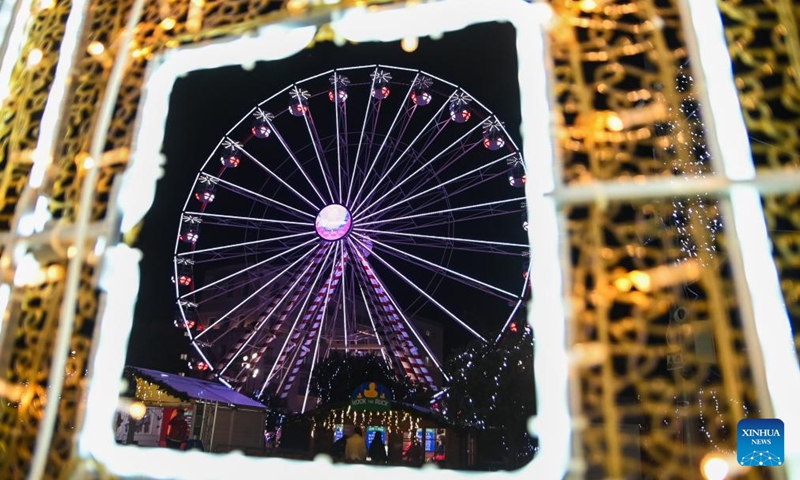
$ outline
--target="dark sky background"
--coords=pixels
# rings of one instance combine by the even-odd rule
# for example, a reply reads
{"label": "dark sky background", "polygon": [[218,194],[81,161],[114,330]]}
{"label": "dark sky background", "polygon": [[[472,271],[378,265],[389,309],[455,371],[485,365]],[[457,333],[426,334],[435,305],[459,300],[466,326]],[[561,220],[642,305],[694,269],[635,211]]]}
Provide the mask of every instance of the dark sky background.
{"label": "dark sky background", "polygon": [[[521,145],[519,134],[519,98],[514,29],[508,24],[486,24],[447,34],[438,40],[420,39],[419,48],[413,53],[403,52],[399,43],[348,45],[341,48],[327,42],[283,60],[258,64],[250,71],[233,67],[195,72],[177,81],[172,93],[163,150],[167,158],[166,173],[159,182],[154,205],[147,216],[137,245],[143,252],[142,279],[128,354],[128,364],[175,372],[186,364],[179,360],[180,352],[189,352],[187,338],[173,324],[175,308],[174,287],[171,281],[173,251],[182,209],[198,171],[221,137],[255,105],[293,82],[333,68],[374,64],[380,64],[419,69],[459,85],[495,113],[505,124],[517,145]],[[504,322],[481,310],[481,306],[461,298],[462,309],[472,313],[476,328],[498,331]],[[472,338],[453,323],[443,322],[447,349],[457,347]]]}

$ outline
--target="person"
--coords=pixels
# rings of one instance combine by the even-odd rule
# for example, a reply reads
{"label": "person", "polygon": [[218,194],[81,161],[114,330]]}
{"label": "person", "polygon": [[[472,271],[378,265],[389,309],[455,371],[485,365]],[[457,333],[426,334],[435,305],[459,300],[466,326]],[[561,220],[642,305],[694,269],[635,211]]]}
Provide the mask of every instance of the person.
{"label": "person", "polygon": [[385,446],[380,432],[376,432],[374,437],[369,447],[369,455],[373,463],[380,464],[385,464],[387,460],[387,456]]}
{"label": "person", "polygon": [[166,447],[173,449],[181,449],[184,442],[188,439],[189,426],[184,416],[184,410],[178,409],[174,418],[170,419],[166,441]]}
{"label": "person", "polygon": [[334,461],[339,462],[344,460],[346,447],[347,437],[343,434],[342,437],[337,440],[333,443],[331,455]]}
{"label": "person", "polygon": [[356,426],[353,434],[347,439],[345,449],[345,460],[348,462],[366,462],[367,450],[366,444],[361,427]]}
{"label": "person", "polygon": [[419,440],[415,437],[413,437],[411,443],[408,448],[404,453],[405,459],[404,457],[405,462],[416,466],[420,466],[424,461],[424,452],[421,445]]}
{"label": "person", "polygon": [[444,440],[442,436],[438,436],[437,443],[435,451],[431,459],[434,462],[443,462],[445,459],[445,451]]}

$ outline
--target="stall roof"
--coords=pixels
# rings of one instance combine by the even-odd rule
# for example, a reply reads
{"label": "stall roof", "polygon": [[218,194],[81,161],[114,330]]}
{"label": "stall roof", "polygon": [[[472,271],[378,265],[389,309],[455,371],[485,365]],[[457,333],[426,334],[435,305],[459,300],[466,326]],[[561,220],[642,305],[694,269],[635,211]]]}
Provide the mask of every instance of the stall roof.
{"label": "stall roof", "polygon": [[176,396],[211,402],[217,402],[239,406],[266,409],[266,406],[220,383],[149,369],[137,367],[126,367],[131,374],[138,376],[167,390],[172,394],[177,394]]}

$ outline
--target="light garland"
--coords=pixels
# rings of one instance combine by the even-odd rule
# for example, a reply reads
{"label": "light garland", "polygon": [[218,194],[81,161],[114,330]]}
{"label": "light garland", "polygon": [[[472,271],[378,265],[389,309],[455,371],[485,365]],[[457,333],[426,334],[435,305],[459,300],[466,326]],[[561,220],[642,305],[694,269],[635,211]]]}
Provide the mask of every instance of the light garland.
{"label": "light garland", "polygon": [[135,398],[136,398],[147,404],[155,405],[174,404],[180,404],[187,403],[182,400],[165,392],[162,388],[155,384],[138,377],[136,379]]}
{"label": "light garland", "polygon": [[325,419],[322,423],[322,427],[326,429],[333,429],[338,425],[350,424],[355,425],[376,425],[385,426],[388,433],[407,431],[415,431],[419,429],[420,425],[420,418],[403,411],[392,410],[384,412],[362,411],[354,411],[349,405],[347,410],[331,410]]}

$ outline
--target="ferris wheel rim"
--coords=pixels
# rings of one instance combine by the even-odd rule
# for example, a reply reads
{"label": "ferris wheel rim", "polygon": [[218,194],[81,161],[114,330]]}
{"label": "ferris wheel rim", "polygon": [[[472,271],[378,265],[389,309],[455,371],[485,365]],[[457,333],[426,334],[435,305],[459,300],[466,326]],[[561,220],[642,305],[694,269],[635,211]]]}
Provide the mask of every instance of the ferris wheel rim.
{"label": "ferris wheel rim", "polygon": [[[453,93],[449,94],[443,102],[438,113],[441,113],[455,93],[459,91],[468,96],[465,90],[458,86],[422,71],[414,69],[405,69],[401,67],[396,67],[377,64],[373,65],[356,67],[348,67],[333,69],[327,71],[297,82],[296,81],[277,93],[259,103],[254,107],[228,131],[203,164],[196,177],[190,193],[186,201],[183,209],[183,213],[179,222],[179,232],[181,232],[182,223],[185,215],[192,215],[203,218],[208,219],[208,218],[233,222],[236,221],[241,221],[253,223],[281,223],[286,230],[285,240],[300,238],[309,235],[313,235],[313,231],[307,234],[299,231],[295,233],[291,233],[290,227],[301,227],[313,226],[319,223],[319,219],[322,211],[334,205],[339,205],[345,209],[352,218],[352,222],[347,226],[346,231],[329,242],[333,244],[333,249],[338,248],[344,265],[345,252],[349,250],[353,254],[360,256],[360,248],[366,251],[369,249],[369,255],[373,257],[383,265],[385,261],[383,255],[391,255],[390,249],[394,249],[394,253],[401,255],[405,255],[418,261],[418,263],[433,263],[419,256],[405,252],[402,248],[394,247],[387,243],[386,236],[398,236],[403,237],[411,241],[415,241],[427,238],[428,241],[441,241],[440,243],[445,244],[445,237],[423,233],[414,233],[414,228],[421,229],[432,228],[442,225],[433,223],[427,224],[420,227],[408,227],[404,230],[399,228],[397,231],[383,231],[379,230],[384,224],[394,222],[400,222],[406,220],[414,220],[419,217],[412,214],[400,216],[386,220],[381,220],[378,218],[381,214],[391,210],[397,206],[398,201],[387,205],[380,203],[387,199],[392,200],[392,194],[398,191],[402,194],[401,186],[409,181],[409,177],[404,177],[403,181],[398,183],[394,183],[388,192],[382,192],[381,196],[370,203],[370,198],[381,185],[381,181],[393,171],[399,163],[399,159],[409,150],[416,140],[409,142],[401,157],[395,157],[394,161],[388,171],[384,170],[385,174],[373,187],[372,191],[361,196],[361,191],[359,190],[352,199],[353,203],[349,206],[345,205],[350,203],[350,193],[349,189],[347,196],[343,195],[344,189],[341,177],[342,173],[341,164],[341,151],[342,147],[340,141],[338,107],[336,117],[337,128],[337,132],[335,136],[336,144],[335,150],[337,155],[337,162],[339,162],[339,167],[337,171],[338,178],[330,178],[331,181],[339,180],[337,184],[328,184],[330,173],[325,172],[326,167],[323,159],[323,155],[327,150],[323,151],[318,134],[316,140],[312,131],[313,116],[310,113],[301,115],[309,133],[316,158],[319,164],[322,178],[326,181],[324,188],[316,192],[318,199],[323,202],[321,207],[317,205],[313,198],[307,198],[288,184],[288,178],[283,179],[271,173],[272,169],[262,163],[254,156],[247,151],[244,144],[241,145],[234,143],[236,149],[255,163],[266,173],[275,178],[285,187],[303,201],[308,207],[312,207],[312,212],[298,207],[297,216],[302,215],[302,218],[306,218],[311,221],[293,220],[280,220],[261,218],[252,214],[254,210],[257,206],[254,200],[251,206],[251,215],[246,216],[238,215],[229,215],[225,216],[221,214],[205,212],[206,203],[203,203],[203,208],[198,211],[188,209],[192,196],[192,192],[194,192],[202,175],[210,175],[204,171],[210,164],[216,152],[224,142],[227,139],[234,142],[231,137],[235,134],[236,129],[241,127],[244,122],[254,114],[254,112],[259,112],[266,105],[288,91],[298,91],[298,85],[302,85],[306,82],[325,76],[332,73],[335,79],[339,72],[352,72],[361,69],[373,69],[377,72],[379,68],[383,68],[395,70],[402,70],[410,72],[415,72],[415,80],[421,75],[425,75],[429,78],[435,79],[443,85],[447,85],[455,89]],[[451,243],[458,242],[480,246],[490,246],[494,249],[497,249],[497,255],[503,248],[526,249],[528,245],[523,243],[493,241],[481,239],[457,238],[449,239]],[[460,206],[427,213],[422,216],[432,216],[446,214],[452,216],[453,212],[464,210],[469,210],[481,207],[490,207],[502,204],[524,201],[524,197],[516,197],[494,202],[486,202],[473,205]],[[183,257],[188,257],[195,258],[195,254],[208,253],[226,248],[244,247],[246,243],[250,246],[249,242],[243,242],[227,246],[206,247],[205,249],[200,249],[195,252],[193,246],[191,252],[179,252],[181,243],[180,238],[176,240],[174,252],[174,258]],[[504,330],[513,317],[514,313],[520,307],[522,300],[526,293],[527,283],[526,279],[519,295],[504,289],[490,285],[486,288],[492,289],[508,297],[514,301],[513,311],[503,327]],[[492,112],[477,100],[470,96],[470,101],[473,101],[485,111],[483,113],[484,119],[477,123],[465,134],[457,140],[453,142],[451,146],[457,143],[483,127],[492,118],[499,122],[493,112]],[[499,127],[501,132],[509,142],[511,152],[504,157],[492,160],[491,165],[500,164],[504,161],[516,156],[518,162],[524,167],[524,163],[511,135],[509,135],[504,126],[501,123]],[[457,182],[461,179],[457,177],[455,178],[450,178],[445,182],[438,180],[432,185],[420,190],[418,184],[412,194],[412,200],[423,197],[436,189],[444,189],[444,185]],[[193,335],[191,327],[186,329],[192,344],[209,367],[211,371],[215,371],[207,355],[203,353],[203,349],[200,345],[199,340],[204,337],[205,333],[201,335]],[[178,308],[185,327],[189,324],[184,307],[181,303],[181,300],[192,296],[188,294],[181,295],[181,289],[176,280],[175,287],[175,291],[178,304]],[[438,157],[448,151],[449,147],[439,151],[438,155],[429,160],[411,174],[414,176],[423,171],[429,165],[436,161]],[[272,119],[267,121],[267,125],[273,128],[276,138],[280,138],[275,123],[276,119],[280,116],[285,116],[289,115],[285,108]],[[287,154],[298,165],[298,169],[295,174],[301,173],[309,183],[312,183],[308,176],[303,172],[299,161],[292,156],[291,149],[286,146]],[[383,137],[383,141],[375,157],[379,157],[386,143],[390,137],[393,127],[390,127]],[[485,342],[489,341],[476,332],[469,325],[465,324],[463,326],[475,336]],[[449,254],[451,258],[453,253],[457,249],[451,245],[450,247],[442,246],[443,254]],[[461,274],[455,270],[445,267],[445,271],[455,276],[459,276],[469,278],[468,275]],[[367,299],[363,289],[360,292],[362,295],[366,312],[371,315],[370,307],[367,304]],[[174,278],[179,278],[178,264],[176,259],[173,263],[173,270]],[[460,175],[466,177],[475,172],[487,167],[483,166],[478,166],[480,167]],[[364,134],[362,126],[362,132],[358,135],[359,143],[357,150],[360,151]],[[216,177],[217,182],[226,182],[222,177],[225,169],[222,169]],[[244,228],[246,232],[254,228],[257,233],[262,231],[258,228],[251,226],[235,227],[238,228]],[[387,263],[385,264],[389,268],[404,279],[409,280]],[[318,346],[322,335],[322,326],[320,326],[320,332],[316,337]],[[262,395],[269,381],[269,377],[265,382],[259,393]],[[318,245],[308,252],[307,255],[311,255],[316,250],[321,247]],[[338,99],[339,91],[335,85],[332,90]],[[229,368],[232,362],[238,354],[224,367],[223,372]],[[346,288],[342,286],[341,293],[343,299],[346,293]],[[378,333],[370,316],[370,321],[377,337]],[[345,337],[347,339],[347,323],[344,319]],[[431,278],[439,278],[440,283],[445,280],[443,275]],[[328,308],[328,303],[326,299],[323,308],[323,312]],[[409,92],[411,92],[414,84],[413,82],[409,82]],[[331,263],[331,270],[336,270],[335,261]],[[283,208],[290,210],[296,207],[288,208],[291,204],[285,204]],[[447,227],[451,228],[455,222],[449,223],[445,220]],[[375,169],[375,158],[370,165],[371,169]],[[247,195],[258,194],[256,191],[247,191]],[[372,238],[369,235],[376,235],[380,233],[384,236]],[[361,187],[362,190],[367,185],[366,178]],[[448,203],[450,199],[448,195],[442,196]],[[316,280],[309,286],[309,292],[312,290]],[[310,382],[306,387],[306,397],[307,399]],[[364,125],[366,125],[368,112],[368,108],[364,120]],[[415,159],[423,159],[422,155],[415,155]],[[424,341],[419,337],[420,343],[427,348]],[[300,263],[305,257],[301,257],[295,260]],[[368,240],[370,243],[369,248],[363,243]],[[327,240],[316,231],[317,235],[323,240]],[[222,186],[231,187],[231,184],[222,183]],[[395,300],[389,297],[394,305],[398,306]],[[350,178],[351,182],[349,188],[353,187],[353,178]],[[436,300],[432,298],[428,298],[429,301],[433,299],[433,303],[438,304]],[[451,313],[450,316],[458,321],[457,317]],[[475,221],[471,217],[463,221]],[[342,277],[342,283],[345,283],[347,277]],[[342,300],[340,306],[345,305],[346,301]],[[407,281],[408,285],[414,286],[411,281]],[[366,177],[369,177],[370,170],[367,170]],[[437,179],[440,172],[434,172]],[[345,240],[338,247],[336,243]],[[326,201],[325,193],[328,194],[329,199]],[[374,77],[372,83],[374,89],[375,81]],[[289,158],[284,158],[284,162],[288,162]],[[223,375],[217,372],[217,376],[221,377]],[[356,157],[356,163],[359,157],[357,152]],[[319,92],[315,95],[319,96],[323,92]],[[262,206],[266,210],[270,206]],[[337,105],[337,102],[332,101],[333,105]],[[239,193],[245,190],[243,186]],[[294,327],[288,331],[291,333],[294,329]],[[380,253],[374,249],[381,249]],[[402,312],[401,308],[397,308],[398,311]],[[399,116],[400,110],[398,109],[397,115]],[[301,244],[307,246],[308,242]],[[308,301],[310,295],[304,300]],[[327,264],[327,259],[322,265]],[[450,312],[445,309],[445,314]],[[251,255],[259,255],[256,252]],[[333,189],[337,190],[336,195]],[[411,322],[406,321],[410,326]],[[287,342],[290,336],[287,335]],[[363,85],[370,82],[361,83]],[[398,146],[394,146],[395,151]],[[330,161],[326,156],[326,161]],[[363,221],[371,219],[373,221]],[[312,361],[312,371],[314,363]],[[326,247],[326,252],[328,251],[328,247]],[[323,313],[323,322],[325,317]],[[318,355],[315,352],[314,357]],[[406,169],[403,174],[407,173]],[[420,131],[420,135],[424,132]],[[344,247],[348,244],[348,248]],[[269,376],[274,372],[270,372]],[[385,166],[380,167],[385,169]],[[250,253],[245,254],[250,256]],[[381,352],[385,351],[382,348]],[[432,267],[434,265],[427,265]],[[406,97],[409,98],[407,93]],[[424,291],[419,293],[425,293]]]}

